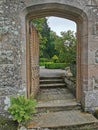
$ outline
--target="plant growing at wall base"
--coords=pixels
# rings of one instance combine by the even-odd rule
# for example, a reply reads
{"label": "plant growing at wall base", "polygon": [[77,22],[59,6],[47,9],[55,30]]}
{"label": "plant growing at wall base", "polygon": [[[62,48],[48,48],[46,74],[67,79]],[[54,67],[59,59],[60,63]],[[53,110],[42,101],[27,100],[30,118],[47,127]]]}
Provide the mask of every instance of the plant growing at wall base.
{"label": "plant growing at wall base", "polygon": [[18,96],[16,97],[11,97],[10,100],[11,104],[9,108],[8,109],[9,113],[12,115],[13,120],[18,122],[19,124],[26,123],[30,118],[31,120],[32,114],[36,113],[36,108],[35,110],[36,104],[37,104],[35,99],[30,98],[28,99],[24,96]]}

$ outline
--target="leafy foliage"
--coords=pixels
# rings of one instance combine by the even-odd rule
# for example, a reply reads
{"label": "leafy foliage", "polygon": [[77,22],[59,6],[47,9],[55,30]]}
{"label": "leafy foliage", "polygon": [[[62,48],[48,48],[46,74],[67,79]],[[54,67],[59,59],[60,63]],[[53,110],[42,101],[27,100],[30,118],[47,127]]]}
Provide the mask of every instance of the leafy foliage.
{"label": "leafy foliage", "polygon": [[16,97],[12,97],[10,98],[11,104],[11,105],[8,109],[9,113],[12,115],[13,119],[14,120],[18,122],[19,123],[25,122],[29,120],[30,119],[31,119],[32,114],[35,113],[36,113],[35,107],[36,105],[36,100],[32,99],[33,98],[27,99],[26,100],[25,96],[18,96]]}
{"label": "leafy foliage", "polygon": [[40,66],[45,66],[45,67],[49,64],[53,64],[53,62],[49,61],[51,62],[40,62]]}
{"label": "leafy foliage", "polygon": [[59,58],[55,55],[52,57],[52,60],[55,62],[53,63],[57,63]]}
{"label": "leafy foliage", "polygon": [[44,58],[40,58],[40,62],[49,62],[50,60],[51,59]]}
{"label": "leafy foliage", "polygon": [[35,27],[36,27],[39,33],[40,47],[40,57],[44,57],[45,55],[45,59],[47,56],[49,59],[49,53],[48,55],[49,51],[48,47],[49,49],[49,45],[50,41],[49,43],[50,39],[50,29],[47,23],[47,18],[40,18],[36,19],[33,19],[32,22]]}
{"label": "leafy foliage", "polygon": [[[56,33],[51,30],[50,29],[48,25],[48,18],[39,18],[37,19],[33,19],[32,21],[33,23],[36,27],[40,35],[40,58],[45,58],[49,59],[47,61],[42,61],[44,62],[52,61],[50,60],[51,58],[53,62],[67,63],[65,64],[68,66],[73,65],[73,63],[75,67],[76,63],[76,45],[77,41],[76,40],[76,36],[74,32],[70,30],[62,32],[61,33],[61,37],[56,35]],[[40,62],[41,66],[43,64],[45,65],[45,63],[42,63],[42,62],[40,59],[41,64]],[[76,70],[74,67],[74,74]]]}
{"label": "leafy foliage", "polygon": [[64,32],[61,33],[62,36],[60,41],[58,43],[57,41],[56,48],[58,50],[59,54],[59,61],[62,62],[69,64],[68,65],[72,64],[76,62],[76,38],[74,34],[74,32],[69,30],[70,31]]}
{"label": "leafy foliage", "polygon": [[52,69],[65,69],[66,65],[66,63],[47,63],[46,65],[45,63],[45,68]]}

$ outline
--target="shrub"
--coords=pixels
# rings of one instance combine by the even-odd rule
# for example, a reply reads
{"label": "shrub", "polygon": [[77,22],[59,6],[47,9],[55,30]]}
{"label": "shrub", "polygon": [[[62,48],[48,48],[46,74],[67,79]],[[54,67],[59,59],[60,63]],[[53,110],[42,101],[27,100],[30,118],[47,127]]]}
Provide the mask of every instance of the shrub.
{"label": "shrub", "polygon": [[40,66],[46,66],[48,64],[54,63],[52,62],[40,62]]}
{"label": "shrub", "polygon": [[48,62],[45,66],[45,68],[52,69],[65,69],[66,65],[66,63],[49,63],[48,65]]}
{"label": "shrub", "polygon": [[40,62],[48,62],[49,60],[50,59],[44,58],[40,58]]}
{"label": "shrub", "polygon": [[55,54],[52,58],[53,62],[56,63],[57,63],[59,59]]}
{"label": "shrub", "polygon": [[39,65],[41,66],[45,66],[46,62],[40,62]]}
{"label": "shrub", "polygon": [[29,99],[25,98],[25,96],[19,96],[15,97],[11,97],[10,100],[11,104],[9,108],[8,109],[9,112],[12,116],[13,120],[18,122],[19,123],[24,123],[30,119],[31,119],[32,114],[36,112],[35,108],[36,104],[36,100],[35,100],[31,98]]}
{"label": "shrub", "polygon": [[46,62],[45,65],[49,64],[53,64],[55,62]]}

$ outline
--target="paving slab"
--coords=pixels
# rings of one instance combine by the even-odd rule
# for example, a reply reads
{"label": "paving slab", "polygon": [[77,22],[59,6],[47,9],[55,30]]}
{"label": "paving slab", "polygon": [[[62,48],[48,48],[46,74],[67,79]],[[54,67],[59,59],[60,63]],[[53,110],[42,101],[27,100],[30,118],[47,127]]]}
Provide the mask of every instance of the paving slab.
{"label": "paving slab", "polygon": [[[32,128],[56,128],[65,127],[78,126],[94,124],[98,124],[98,120],[91,114],[83,112],[81,112],[77,110],[75,111],[68,111],[58,112],[42,113],[38,114],[37,116],[32,119],[34,119],[33,124],[35,125],[32,125]],[[31,121],[30,123],[32,123]]]}

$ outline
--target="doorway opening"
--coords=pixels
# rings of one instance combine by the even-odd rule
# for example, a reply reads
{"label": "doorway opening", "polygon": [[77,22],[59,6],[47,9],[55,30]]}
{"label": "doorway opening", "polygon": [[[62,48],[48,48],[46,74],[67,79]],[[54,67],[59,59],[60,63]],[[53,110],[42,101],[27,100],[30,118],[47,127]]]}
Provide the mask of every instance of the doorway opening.
{"label": "doorway opening", "polygon": [[[86,17],[84,13],[81,14],[81,10],[79,9],[74,10],[76,11],[72,11],[73,9],[74,8],[67,5],[66,6],[70,8],[66,8],[65,9],[65,4],[63,9],[62,6],[64,5],[58,4],[52,4],[52,7],[51,4],[47,4],[46,3],[45,8],[43,8],[44,4],[43,6],[39,5],[38,6],[37,8],[31,9],[33,10],[29,12],[29,10],[28,11],[29,13],[27,14],[26,19],[27,35],[27,66],[27,85],[28,97],[31,93],[35,96],[37,93],[39,89],[39,82],[35,82],[35,78],[36,80],[38,78],[39,81],[39,71],[37,64],[35,65],[32,59],[37,59],[35,54],[32,57],[30,50],[31,47],[34,51],[34,48],[38,49],[38,47],[36,47],[36,38],[38,34],[38,32],[34,33],[35,37],[35,39],[33,38],[31,34],[35,31],[33,30],[35,27],[32,28],[32,25],[30,24],[32,20],[33,19],[52,16],[55,16],[63,18],[67,18],[76,22],[77,26],[77,55],[76,59],[77,63],[77,73],[76,84],[77,82],[76,89],[76,98],[78,101],[82,101],[82,89],[83,83],[82,81],[85,76],[86,75],[87,71],[82,71],[81,73],[81,69],[83,70],[87,70],[86,67],[88,67],[84,65],[87,61],[86,53],[83,52],[87,49],[87,46],[85,46],[87,42],[87,37],[85,37],[87,34]],[[37,54],[37,58],[39,56],[38,54],[38,50],[36,50]],[[32,43],[32,40],[35,40],[35,45],[34,43],[33,45],[34,41]],[[31,85],[32,87],[32,92],[31,89]],[[57,7],[56,9],[56,5],[58,5]],[[84,42],[85,44],[85,45],[83,44]],[[36,64],[38,62],[37,60]],[[31,76],[31,74],[32,72],[32,76]],[[32,78],[32,77],[33,76],[35,77]],[[71,8],[72,10],[69,9]],[[65,12],[66,10],[66,14]],[[38,41],[37,43],[39,43]],[[85,75],[84,74],[85,72]],[[34,85],[35,84],[37,85]]]}
{"label": "doorway opening", "polygon": [[[58,81],[58,78],[62,78],[64,80],[66,86],[68,87],[75,97],[76,97],[76,55],[77,51],[76,46],[77,46],[76,29],[76,24],[73,22],[69,20],[57,17],[49,16],[51,17],[36,18],[31,21],[34,26],[38,32],[40,53],[39,54],[39,59],[40,73],[40,77],[39,86],[44,86],[49,87],[49,86],[54,88],[55,87],[59,86],[59,87],[65,84],[61,84],[63,81]],[[68,27],[69,25],[69,29]],[[55,80],[55,84],[54,82]]]}
{"label": "doorway opening", "polygon": [[[72,23],[72,21],[69,21],[62,18],[59,18],[59,17],[51,17],[36,18],[36,19],[32,19],[31,23],[33,24],[33,26],[37,29],[39,35],[38,35],[38,38],[39,38],[39,66],[40,66],[39,86],[40,86],[39,91],[40,91],[40,95],[38,95],[38,100],[40,100],[41,101],[41,98],[43,102],[44,100],[47,101],[48,100],[58,100],[58,99],[61,101],[63,100],[64,101],[64,99],[67,99],[67,100],[70,99],[71,100],[72,99],[72,95],[70,94],[69,99],[67,93],[70,93],[67,89],[70,89],[70,90],[76,98],[76,56],[77,50],[76,47],[77,47],[76,28],[74,26],[76,26],[75,23]],[[53,19],[53,21],[55,21],[55,24],[52,22],[56,28],[57,31],[53,31],[52,28],[48,25],[52,23],[48,21]],[[74,28],[74,30],[71,29],[72,29],[67,27],[69,25],[72,26]],[[57,26],[59,24],[59,29],[57,29]],[[58,33],[59,30],[61,29],[61,32]],[[64,25],[61,23],[60,22],[63,22],[64,23]],[[66,26],[66,23],[69,24]],[[32,34],[33,36],[32,37],[34,37],[34,34]],[[34,42],[34,39],[30,41],[33,41]],[[32,55],[35,55],[33,52]],[[56,21],[57,21],[57,25],[56,25]],[[62,28],[63,25],[63,30],[61,28]],[[61,28],[60,28],[60,25],[61,25]],[[65,87],[68,87],[65,89]],[[32,48],[32,50],[34,49]],[[37,61],[35,60],[35,62]],[[49,96],[47,97],[47,95]],[[67,93],[66,92],[67,91]]]}

